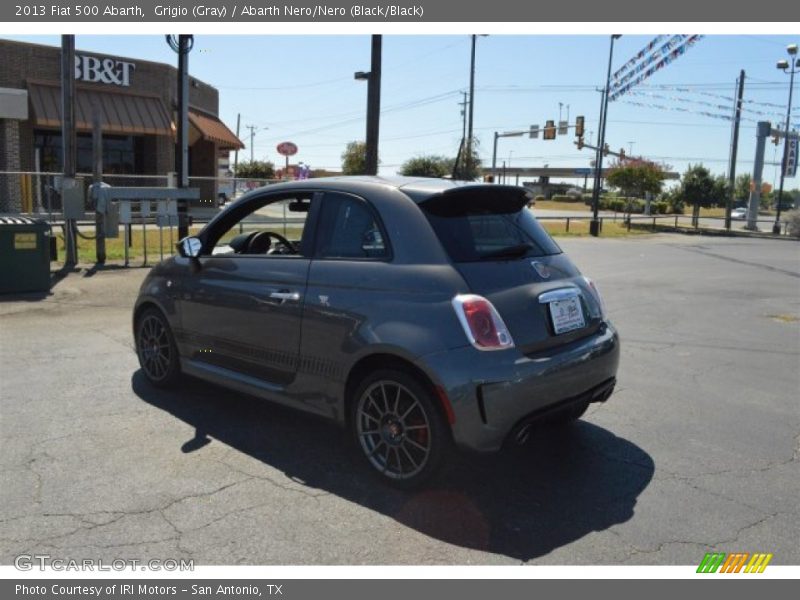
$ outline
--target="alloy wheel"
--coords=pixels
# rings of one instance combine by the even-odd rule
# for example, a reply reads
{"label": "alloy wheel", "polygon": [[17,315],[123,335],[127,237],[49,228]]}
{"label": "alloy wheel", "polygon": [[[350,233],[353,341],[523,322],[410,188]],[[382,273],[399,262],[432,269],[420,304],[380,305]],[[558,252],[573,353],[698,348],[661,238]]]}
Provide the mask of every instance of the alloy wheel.
{"label": "alloy wheel", "polygon": [[432,449],[432,437],[430,420],[422,403],[407,387],[395,381],[387,380],[379,380],[370,385],[359,398],[356,416],[356,425],[358,440],[370,463],[385,476],[397,480],[405,480],[414,477],[424,469],[430,458]]}

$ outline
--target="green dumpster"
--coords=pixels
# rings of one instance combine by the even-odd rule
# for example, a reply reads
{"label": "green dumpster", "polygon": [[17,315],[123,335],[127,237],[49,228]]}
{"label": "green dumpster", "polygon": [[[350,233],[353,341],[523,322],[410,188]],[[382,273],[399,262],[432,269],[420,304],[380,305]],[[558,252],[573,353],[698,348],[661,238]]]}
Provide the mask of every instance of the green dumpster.
{"label": "green dumpster", "polygon": [[0,217],[0,293],[11,293],[45,291],[50,290],[50,227],[47,222],[20,217]]}

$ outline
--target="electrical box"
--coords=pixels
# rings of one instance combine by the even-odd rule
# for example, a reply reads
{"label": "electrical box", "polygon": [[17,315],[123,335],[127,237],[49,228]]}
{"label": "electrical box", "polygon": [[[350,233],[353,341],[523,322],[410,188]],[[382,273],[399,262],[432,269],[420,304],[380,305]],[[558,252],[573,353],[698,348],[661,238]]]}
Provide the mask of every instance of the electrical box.
{"label": "electrical box", "polygon": [[70,178],[64,177],[61,181],[61,191],[63,215],[65,219],[79,220],[85,218],[85,190],[82,178]]}
{"label": "electrical box", "polygon": [[109,202],[104,215],[104,230],[106,238],[119,238],[119,225],[120,221],[119,214],[119,206],[117,203]]}

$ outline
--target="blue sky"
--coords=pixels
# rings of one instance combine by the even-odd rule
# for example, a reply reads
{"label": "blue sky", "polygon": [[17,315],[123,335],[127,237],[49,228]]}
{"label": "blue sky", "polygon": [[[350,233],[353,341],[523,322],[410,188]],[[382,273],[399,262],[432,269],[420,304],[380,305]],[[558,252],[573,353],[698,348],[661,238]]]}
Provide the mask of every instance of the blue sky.
{"label": "blue sky", "polygon": [[[354,71],[369,69],[370,38],[366,35],[197,35],[189,63],[192,75],[220,89],[220,117],[234,130],[238,112],[242,115],[242,139],[249,147],[239,159],[250,157],[249,138],[245,125],[255,125],[254,157],[280,162],[274,146],[288,139],[301,148],[296,158],[314,167],[340,168],[340,156],[347,142],[365,138],[366,83],[353,80]],[[730,115],[738,70],[746,69],[745,99],[749,101],[742,126],[737,172],[751,172],[755,145],[755,119],[783,123],[790,78],[775,67],[776,61],[786,57],[785,45],[800,42],[800,36],[709,35],[636,89],[637,93],[610,104],[606,139],[614,149],[620,148],[661,161],[682,172],[689,163],[701,162],[717,173],[727,172],[731,122],[697,114],[702,111]],[[585,115],[587,130],[596,135],[600,96],[596,90],[604,84],[608,53],[608,35],[493,35],[477,39],[474,129],[486,164],[491,162],[493,132],[521,129],[559,117],[559,102],[564,116]],[[469,84],[469,35],[385,35],[383,39],[383,71],[380,157],[382,174],[394,174],[406,159],[421,154],[455,155],[462,129],[459,103]],[[587,167],[593,155],[589,150],[577,151],[572,134],[550,141],[506,137],[499,142],[498,160],[517,166]],[[76,48],[175,64],[176,58],[161,35],[76,36]],[[615,43],[615,70],[642,48],[653,36],[624,36]],[[1,36],[5,38],[60,45],[59,36]],[[794,122],[800,121],[799,77],[795,79]],[[780,160],[782,148],[767,144],[766,160]],[[769,165],[764,172],[765,182],[776,180],[777,169]],[[668,109],[636,106],[629,102],[661,105]],[[787,188],[799,187],[798,180],[788,179]],[[776,113],[772,116],[758,115],[754,111]]]}

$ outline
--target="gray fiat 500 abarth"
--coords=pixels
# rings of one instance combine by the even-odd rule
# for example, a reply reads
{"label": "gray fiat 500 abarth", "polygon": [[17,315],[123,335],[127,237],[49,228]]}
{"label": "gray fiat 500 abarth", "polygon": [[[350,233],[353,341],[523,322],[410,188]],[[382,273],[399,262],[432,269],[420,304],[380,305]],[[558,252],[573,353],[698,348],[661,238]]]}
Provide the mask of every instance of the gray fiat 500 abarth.
{"label": "gray fiat 500 abarth", "polygon": [[415,178],[340,177],[281,183],[254,190],[224,208],[201,232],[178,243],[179,254],[155,266],[142,284],[133,315],[134,341],[143,373],[154,386],[174,385],[183,374],[328,418],[348,428],[369,465],[387,480],[407,488],[421,483],[438,469],[451,446],[486,452],[499,450],[506,440],[523,440],[535,421],[568,422],[581,417],[590,402],[604,402],[613,391],[619,358],[619,342],[594,283],[580,273],[532,215],[524,188]]}

